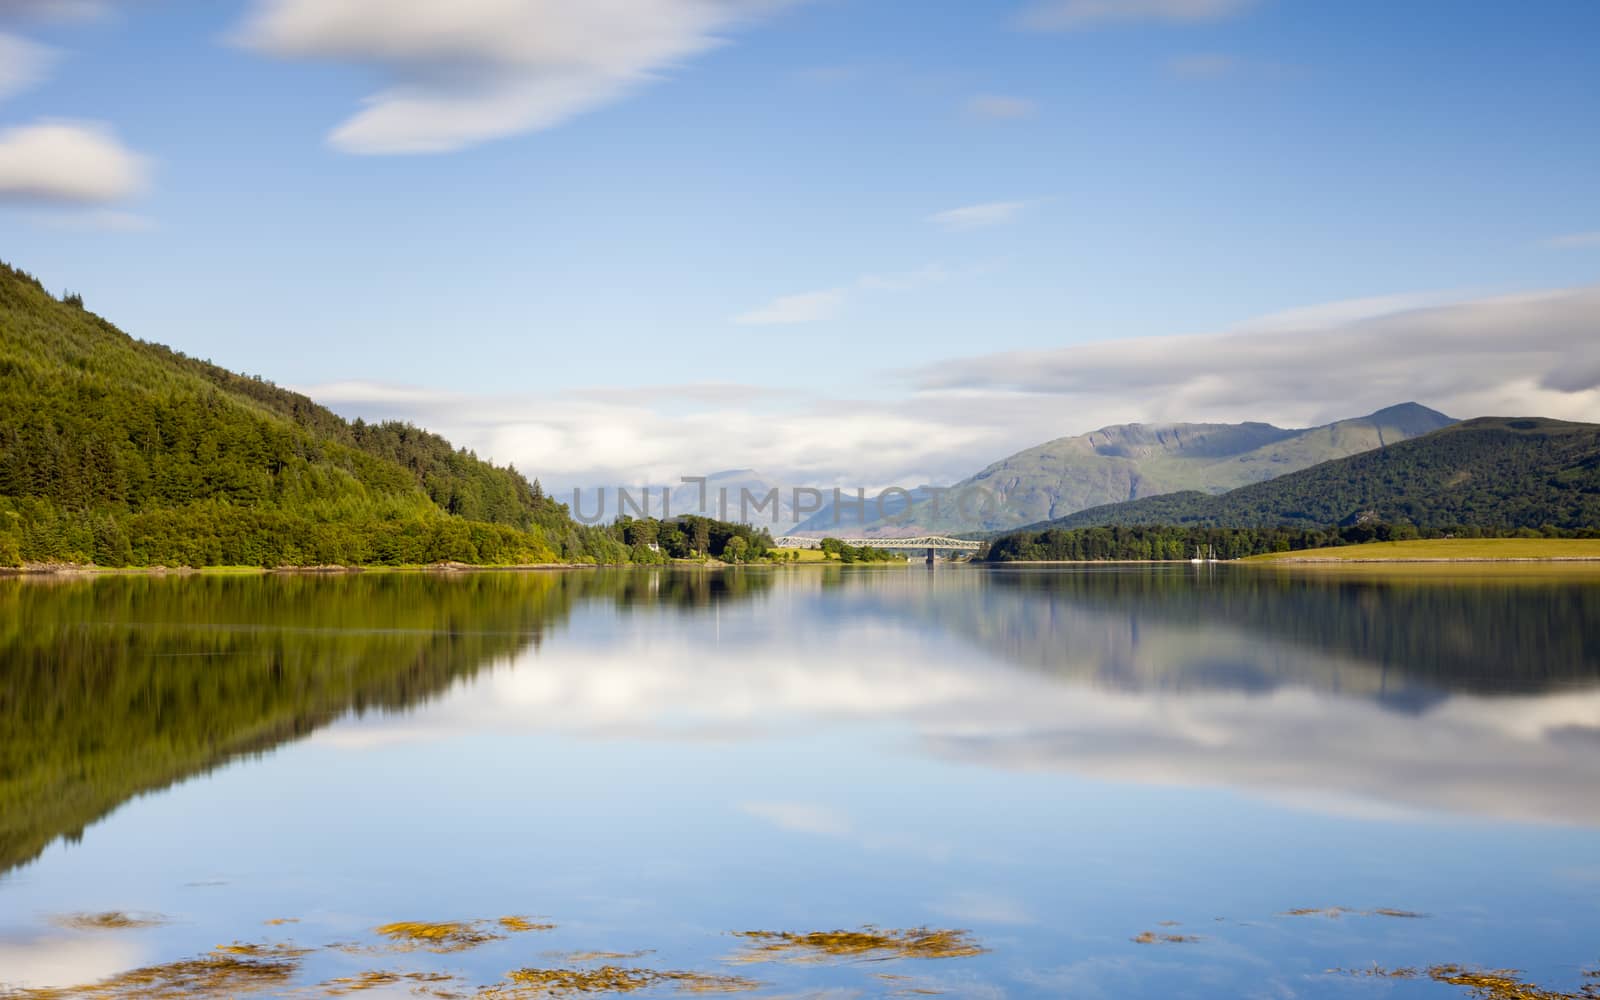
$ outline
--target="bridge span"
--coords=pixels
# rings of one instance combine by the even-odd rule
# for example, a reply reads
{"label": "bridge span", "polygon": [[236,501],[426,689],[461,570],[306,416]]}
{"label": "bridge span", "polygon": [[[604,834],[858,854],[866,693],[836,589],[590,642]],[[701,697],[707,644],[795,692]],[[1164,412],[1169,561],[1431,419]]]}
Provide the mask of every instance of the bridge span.
{"label": "bridge span", "polygon": [[[918,536],[914,537],[900,537],[840,538],[836,540],[853,547],[871,547],[889,550],[907,550],[957,552],[976,552],[982,548],[982,542],[941,536]],[[776,546],[790,548],[820,548],[822,538],[794,536],[785,536],[775,539]]]}

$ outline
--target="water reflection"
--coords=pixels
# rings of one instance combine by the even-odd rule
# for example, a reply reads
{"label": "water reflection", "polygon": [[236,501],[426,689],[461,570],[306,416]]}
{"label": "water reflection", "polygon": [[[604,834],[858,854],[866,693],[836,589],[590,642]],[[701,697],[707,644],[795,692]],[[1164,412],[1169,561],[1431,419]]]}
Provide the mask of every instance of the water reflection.
{"label": "water reflection", "polygon": [[[894,723],[924,755],[999,769],[1058,769],[1112,781],[1231,787],[1320,810],[1359,815],[1428,811],[1600,826],[1600,628],[1600,587],[1594,577],[1413,580],[1155,571],[1010,572],[794,571],[147,578],[0,582],[0,872],[25,862],[134,797],[350,719],[321,739],[353,749],[492,730],[542,730],[590,738],[746,742],[822,723]],[[779,827],[848,837],[849,821],[806,804],[755,796],[743,807]],[[570,630],[575,640],[557,659],[537,655],[552,630]]]}
{"label": "water reflection", "polygon": [[756,595],[773,586],[772,577],[753,574],[572,574],[124,577],[93,579],[0,579],[0,792],[0,873],[33,858],[56,837],[78,838],[83,829],[132,796],[162,788],[241,755],[257,753],[312,733],[349,712],[393,711],[421,705],[490,664],[537,649],[547,630],[564,621],[576,602],[597,595],[631,608],[658,605],[697,608]]}

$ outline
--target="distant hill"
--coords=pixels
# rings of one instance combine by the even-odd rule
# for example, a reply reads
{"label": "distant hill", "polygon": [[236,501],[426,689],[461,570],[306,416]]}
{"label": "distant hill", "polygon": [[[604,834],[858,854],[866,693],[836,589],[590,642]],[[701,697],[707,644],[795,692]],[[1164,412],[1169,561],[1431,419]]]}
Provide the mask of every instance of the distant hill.
{"label": "distant hill", "polygon": [[306,397],[127,335],[71,298],[57,301],[33,277],[0,263],[0,562],[94,562],[101,565],[332,564],[459,562],[492,563],[624,558],[624,550],[600,531],[584,529],[514,469],[496,467],[426,431],[405,424],[348,422]]}
{"label": "distant hill", "polygon": [[[671,487],[669,502],[665,516],[693,515],[768,528],[775,535],[781,535],[794,524],[790,489],[778,487],[779,480],[750,469],[739,469],[704,474],[704,485],[676,479],[658,484],[609,484],[586,486],[560,492],[556,498],[565,501],[571,509],[575,497],[579,503],[574,511],[588,521],[612,522],[621,515],[663,517],[662,488]],[[773,489],[778,489],[776,505],[767,500]],[[643,510],[648,493],[648,510]]]}
{"label": "distant hill", "polygon": [[[890,519],[878,520],[872,504],[865,526],[846,509],[837,522],[829,509],[799,526],[798,532],[837,531],[839,523],[867,534],[896,534],[993,532],[1050,520],[1101,505],[1186,490],[1215,493],[1266,480],[1323,462],[1398,443],[1451,425],[1453,419],[1416,403],[1404,403],[1364,416],[1307,429],[1285,429],[1262,423],[1224,424],[1132,424],[1111,426],[1083,435],[1060,438],[1008,457],[955,485],[937,506],[927,499],[914,504],[908,516],[891,509]],[[975,499],[963,512],[954,498],[976,486],[995,498],[994,510],[986,512]]]}
{"label": "distant hill", "polygon": [[881,494],[863,493],[865,504],[861,509],[857,509],[857,494],[852,490],[840,490],[840,504],[834,504],[832,489],[821,489],[821,508],[797,525],[790,525],[790,534],[801,535],[851,534],[862,532],[864,521],[874,534],[907,534],[905,527],[898,525],[886,526],[879,520],[880,508],[884,518],[898,518],[908,506],[928,503],[935,495],[935,487],[925,485],[907,489],[904,493],[886,490]]}
{"label": "distant hill", "polygon": [[1323,527],[1366,519],[1434,528],[1460,525],[1487,528],[1583,528],[1600,526],[1600,425],[1538,418],[1485,418],[1471,420],[1378,450],[1328,462],[1217,496],[1187,491],[1097,507],[1029,527],[1070,529],[1119,525],[1158,525],[1248,528],[1280,526]]}

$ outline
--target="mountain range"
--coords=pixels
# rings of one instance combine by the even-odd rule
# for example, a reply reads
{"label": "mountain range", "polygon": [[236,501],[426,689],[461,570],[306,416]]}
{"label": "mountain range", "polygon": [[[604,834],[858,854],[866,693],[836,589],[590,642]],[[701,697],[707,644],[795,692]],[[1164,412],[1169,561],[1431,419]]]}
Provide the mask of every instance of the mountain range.
{"label": "mountain range", "polygon": [[[886,498],[884,518],[878,518],[875,505],[869,502],[865,521],[850,506],[836,514],[830,505],[796,527],[790,534],[857,534],[872,536],[991,533],[1051,520],[1096,506],[1183,491],[1219,494],[1247,484],[1265,481],[1324,462],[1385,447],[1450,426],[1453,418],[1410,401],[1358,417],[1306,429],[1285,429],[1257,421],[1237,424],[1197,423],[1131,424],[1108,426],[1086,434],[1059,438],[1009,456],[954,485],[936,501],[926,486],[914,491],[910,512],[901,493]],[[965,506],[957,502],[964,492],[972,497]]]}
{"label": "mountain range", "polygon": [[1411,524],[1421,528],[1447,529],[1457,525],[1507,529],[1552,527],[1567,530],[1600,527],[1600,425],[1539,418],[1482,418],[1461,422],[1429,434],[1216,495],[1186,491],[1091,508],[1023,529],[1034,530],[1149,525],[1243,528],[1292,527],[1317,528],[1368,521]]}

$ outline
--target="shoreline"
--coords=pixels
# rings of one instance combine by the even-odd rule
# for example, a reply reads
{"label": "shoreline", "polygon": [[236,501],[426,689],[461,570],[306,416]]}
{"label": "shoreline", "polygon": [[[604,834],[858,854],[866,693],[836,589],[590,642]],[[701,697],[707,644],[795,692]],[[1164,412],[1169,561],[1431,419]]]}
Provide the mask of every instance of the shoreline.
{"label": "shoreline", "polygon": [[102,567],[91,564],[26,564],[22,566],[0,568],[0,577],[79,577],[124,576],[247,576],[292,575],[327,576],[375,573],[433,573],[442,574],[493,571],[520,572],[534,572],[605,568],[589,564],[550,563],[506,565],[482,565],[444,563],[416,566],[338,566],[334,565],[263,567],[238,566],[176,567],[163,566],[141,567]]}
{"label": "shoreline", "polygon": [[[0,578],[53,578],[131,576],[328,576],[400,573],[423,574],[460,574],[490,572],[530,573],[589,570],[694,569],[719,572],[731,569],[777,569],[839,566],[838,561],[811,561],[735,564],[712,560],[673,560],[663,564],[540,563],[535,564],[485,565],[458,563],[391,566],[352,566],[332,565],[263,567],[241,566],[172,567],[166,566],[136,567],[102,567],[91,564],[26,564],[15,567],[0,567]],[[862,563],[857,565],[910,566],[908,562]]]}
{"label": "shoreline", "polygon": [[1481,556],[1477,557],[1367,557],[1349,558],[1327,557],[1281,557],[1269,558],[1253,557],[1235,561],[1241,564],[1264,566],[1282,565],[1305,566],[1392,564],[1541,564],[1562,563],[1600,563],[1600,556],[1496,557]]}

